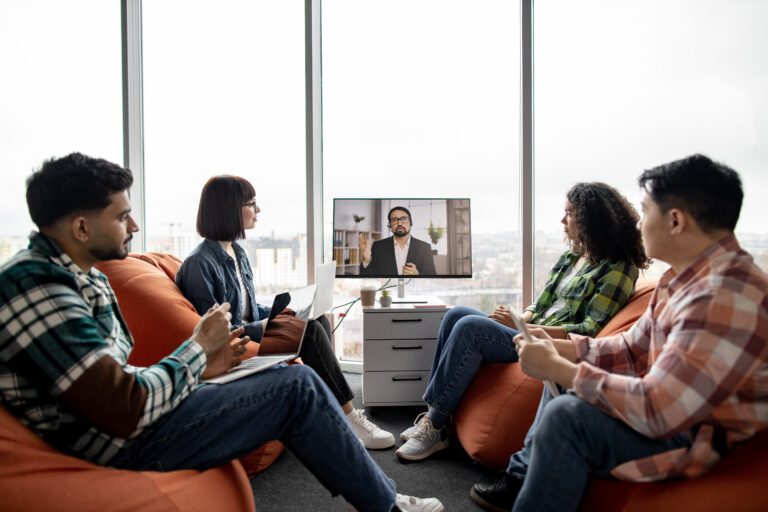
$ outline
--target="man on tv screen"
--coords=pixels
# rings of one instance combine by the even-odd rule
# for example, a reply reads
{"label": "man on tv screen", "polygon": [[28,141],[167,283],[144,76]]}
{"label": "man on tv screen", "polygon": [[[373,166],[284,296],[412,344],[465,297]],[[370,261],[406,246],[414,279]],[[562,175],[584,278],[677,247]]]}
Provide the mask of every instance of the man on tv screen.
{"label": "man on tv screen", "polygon": [[430,245],[426,242],[413,238],[410,234],[412,226],[412,219],[409,209],[397,205],[388,212],[388,224],[393,236],[370,243],[369,239],[362,234],[359,238],[359,245],[361,253],[361,268],[359,272],[363,275],[378,276],[403,275],[407,276],[428,275],[435,275],[436,271]]}

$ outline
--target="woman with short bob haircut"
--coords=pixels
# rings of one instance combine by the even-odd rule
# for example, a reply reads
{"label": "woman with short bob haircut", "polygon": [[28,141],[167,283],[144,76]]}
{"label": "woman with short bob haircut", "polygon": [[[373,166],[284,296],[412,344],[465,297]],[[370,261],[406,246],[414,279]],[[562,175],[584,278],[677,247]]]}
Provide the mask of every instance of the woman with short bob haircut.
{"label": "woman with short bob haircut", "polygon": [[[215,304],[230,303],[233,327],[244,326],[246,335],[256,342],[262,339],[265,324],[271,307],[258,304],[255,299],[252,270],[246,252],[236,241],[245,239],[245,231],[255,227],[260,210],[255,199],[255,189],[246,179],[236,176],[222,175],[210,178],[202,190],[197,217],[197,231],[204,239],[190,254],[183,263],[176,277],[177,286],[201,315]],[[394,436],[378,427],[367,418],[362,410],[355,409],[352,404],[353,393],[344,377],[330,342],[330,323],[322,316],[308,322],[299,354],[305,364],[314,369],[338,400],[357,437],[370,449],[384,449],[394,445]]]}

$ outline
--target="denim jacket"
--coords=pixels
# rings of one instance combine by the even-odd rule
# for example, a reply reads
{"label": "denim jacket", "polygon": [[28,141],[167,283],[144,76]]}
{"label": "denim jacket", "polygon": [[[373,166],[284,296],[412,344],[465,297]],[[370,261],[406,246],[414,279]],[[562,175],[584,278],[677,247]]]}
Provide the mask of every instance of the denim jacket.
{"label": "denim jacket", "polygon": [[253,281],[253,273],[245,251],[239,244],[233,242],[232,246],[243,274],[243,279],[251,305],[251,313],[249,318],[243,318],[243,306],[234,261],[216,240],[205,239],[190,254],[183,263],[176,276],[176,283],[184,295],[193,305],[199,314],[203,315],[215,303],[229,302],[231,306],[232,322],[233,327],[245,326],[245,334],[255,341],[261,340],[263,329],[259,320],[266,318],[269,314],[270,308],[256,303]]}

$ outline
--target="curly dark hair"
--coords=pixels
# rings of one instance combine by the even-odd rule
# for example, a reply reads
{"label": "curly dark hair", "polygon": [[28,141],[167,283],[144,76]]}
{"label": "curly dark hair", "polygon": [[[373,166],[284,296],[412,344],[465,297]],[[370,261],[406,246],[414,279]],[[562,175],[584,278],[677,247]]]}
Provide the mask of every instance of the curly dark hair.
{"label": "curly dark hair", "polygon": [[640,216],[630,202],[613,187],[601,182],[582,182],[575,185],[568,191],[567,198],[570,203],[577,230],[577,240],[570,240],[571,249],[578,254],[587,254],[591,264],[606,259],[612,262],[626,260],[630,261],[640,268],[647,268],[649,260],[645,253],[640,232],[637,227]]}

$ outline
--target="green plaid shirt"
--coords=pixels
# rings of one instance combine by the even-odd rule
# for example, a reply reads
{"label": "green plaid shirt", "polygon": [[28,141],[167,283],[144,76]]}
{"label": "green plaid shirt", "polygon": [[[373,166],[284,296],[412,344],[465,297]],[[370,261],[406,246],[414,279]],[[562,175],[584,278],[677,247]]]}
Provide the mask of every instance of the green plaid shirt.
{"label": "green plaid shirt", "polygon": [[102,357],[112,357],[148,391],[143,414],[131,439],[172,410],[197,387],[206,361],[202,348],[194,341],[187,340],[171,355],[150,368],[138,368],[126,364],[134,344],[106,276],[94,268],[85,273],[50,239],[39,233],[30,235],[30,245],[0,268],[0,401],[21,421],[51,444],[64,451],[99,464],[105,464],[130,440],[114,437],[85,423],[58,399],[83,373]]}
{"label": "green plaid shirt", "polygon": [[530,323],[542,325],[563,327],[567,333],[572,333],[595,336],[602,328],[628,301],[632,295],[639,272],[635,265],[626,261],[613,262],[603,260],[595,264],[586,262],[564,287],[560,295],[566,306],[545,317],[544,316],[557,299],[556,288],[563,277],[579,259],[579,255],[567,250],[559,259],[551,270],[543,291],[535,303],[525,310],[534,313]]}

